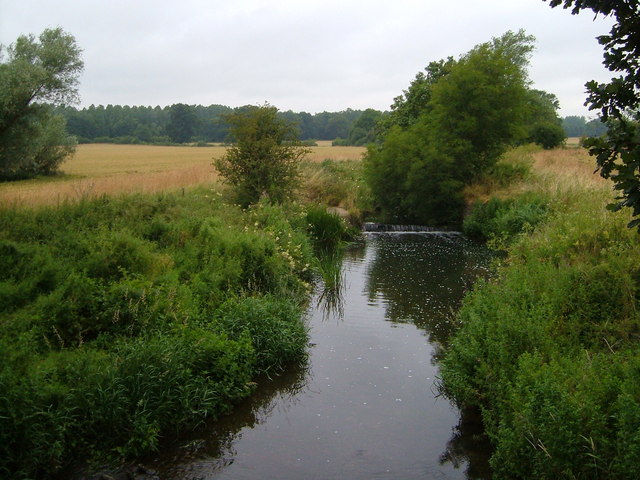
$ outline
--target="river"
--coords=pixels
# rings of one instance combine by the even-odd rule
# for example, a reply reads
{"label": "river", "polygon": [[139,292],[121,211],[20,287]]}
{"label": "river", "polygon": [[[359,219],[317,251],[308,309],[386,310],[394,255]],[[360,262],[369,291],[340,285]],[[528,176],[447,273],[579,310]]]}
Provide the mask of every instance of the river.
{"label": "river", "polygon": [[308,315],[310,342],[308,363],[280,377],[260,384],[255,395],[230,415],[181,445],[154,466],[161,478],[187,480],[224,479],[489,479],[488,448],[476,418],[468,414],[463,415],[448,401],[437,394],[438,356],[451,331],[452,317],[464,293],[478,276],[486,276],[490,257],[488,251],[456,234],[422,233],[391,234],[369,234],[362,244],[348,248],[336,262],[332,280],[319,286]]}

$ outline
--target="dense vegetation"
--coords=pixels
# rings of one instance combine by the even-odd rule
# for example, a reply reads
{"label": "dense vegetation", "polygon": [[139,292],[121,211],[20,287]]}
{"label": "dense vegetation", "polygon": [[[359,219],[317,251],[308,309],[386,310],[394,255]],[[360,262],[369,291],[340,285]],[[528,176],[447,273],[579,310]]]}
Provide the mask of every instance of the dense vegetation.
{"label": "dense vegetation", "polygon": [[455,225],[461,221],[464,205],[463,188],[485,176],[495,167],[500,157],[511,145],[535,140],[546,148],[557,146],[564,138],[557,113],[558,102],[552,94],[528,88],[527,71],[528,59],[533,47],[533,38],[521,32],[511,32],[477,46],[458,60],[449,59],[431,63],[424,74],[420,73],[403,96],[397,98],[392,113],[381,121],[385,130],[382,143],[370,146],[365,161],[366,173],[380,216],[392,222],[417,223],[432,225]]}
{"label": "dense vegetation", "polygon": [[47,477],[70,462],[82,458],[139,455],[157,448],[162,439],[228,411],[235,401],[249,394],[256,376],[277,374],[288,364],[305,360],[307,337],[302,315],[313,262],[312,242],[321,235],[317,212],[310,216],[300,206],[276,207],[261,203],[246,210],[224,203],[220,196],[207,188],[185,193],[107,198],[35,210],[6,208],[0,211],[0,450],[0,477]]}
{"label": "dense vegetation", "polygon": [[640,238],[624,226],[629,219],[622,214],[613,215],[602,208],[611,197],[608,185],[582,187],[574,176],[567,182],[531,175],[517,188],[508,189],[484,203],[477,204],[465,221],[465,231],[507,251],[507,256],[492,279],[476,286],[458,314],[459,329],[453,338],[440,368],[445,393],[461,406],[480,408],[487,433],[496,448],[491,461],[496,479],[566,478],[585,479],[595,478],[626,479],[640,476],[640,394],[638,341],[640,337],[639,292],[640,282]]}
{"label": "dense vegetation", "polygon": [[[234,108],[221,105],[195,105],[175,104],[164,107],[106,105],[91,106],[79,109],[73,107],[57,108],[57,112],[65,118],[69,134],[76,136],[80,143],[122,143],[127,144],[146,143],[165,144],[191,142],[227,142],[229,125],[224,119],[227,115],[244,111],[247,107]],[[359,146],[377,142],[388,123],[385,113],[374,109],[358,110],[348,109],[340,112],[323,112],[314,114],[289,111],[279,112],[279,116],[295,124],[301,140],[335,140],[335,145],[348,145]],[[576,122],[573,117],[568,117],[562,121],[565,135],[570,137],[598,136],[606,131],[598,120],[588,121],[582,117]]]}
{"label": "dense vegetation", "polygon": [[[560,478],[585,479],[597,478],[624,479],[640,477],[640,356],[637,343],[640,339],[640,236],[624,227],[630,218],[620,212],[614,215],[603,210],[611,197],[610,186],[584,188],[576,182],[566,187],[556,183],[551,188],[543,182],[529,181],[529,193],[497,197],[476,206],[464,224],[470,233],[493,240],[508,252],[507,261],[500,265],[494,278],[477,286],[465,300],[458,316],[459,326],[441,366],[443,391],[461,406],[478,408],[495,449],[491,461],[496,479]],[[638,165],[638,113],[640,80],[638,73],[638,5],[637,1],[550,0],[551,7],[561,5],[577,13],[584,9],[616,17],[610,34],[597,38],[605,48],[605,64],[611,71],[621,73],[607,84],[587,83],[589,108],[598,109],[607,131],[602,137],[586,141],[603,177],[611,178],[620,195],[611,210],[631,207],[636,218],[640,211]],[[584,119],[571,119],[571,123],[584,125]],[[627,226],[640,226],[638,217]]]}

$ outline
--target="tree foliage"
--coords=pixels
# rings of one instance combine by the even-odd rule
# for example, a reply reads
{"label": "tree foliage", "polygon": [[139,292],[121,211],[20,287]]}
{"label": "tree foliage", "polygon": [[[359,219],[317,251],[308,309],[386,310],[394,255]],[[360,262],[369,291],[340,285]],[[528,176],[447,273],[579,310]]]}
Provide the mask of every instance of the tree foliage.
{"label": "tree foliage", "polygon": [[223,157],[215,161],[215,166],[228,183],[235,188],[238,200],[244,206],[257,202],[263,195],[275,202],[282,202],[291,196],[298,181],[298,162],[310,151],[300,146],[298,139],[298,133],[292,124],[278,116],[278,109],[265,103],[266,105],[246,107],[243,111],[225,117],[230,126],[230,136],[234,142]]}
{"label": "tree foliage", "polygon": [[195,109],[191,106],[179,103],[171,106],[169,110],[169,123],[167,124],[166,131],[171,140],[176,143],[185,143],[191,140],[196,131],[198,119],[195,113]]}
{"label": "tree foliage", "polygon": [[[599,42],[604,48],[604,65],[612,72],[618,74],[608,84],[591,81],[586,84],[588,96],[586,103],[591,110],[599,110],[601,119],[608,125],[607,136],[586,140],[585,145],[589,147],[591,155],[595,156],[599,172],[605,178],[611,178],[618,193],[617,202],[609,207],[614,210],[619,210],[624,207],[632,208],[634,218],[640,216],[640,48],[640,6],[638,0],[548,0],[551,7],[561,6],[572,9],[574,15],[588,8],[595,13],[615,17],[615,22],[608,34],[597,37]],[[640,227],[640,218],[635,218],[628,227]]]}
{"label": "tree foliage", "polygon": [[[391,125],[381,146],[369,148],[365,161],[366,174],[381,214],[388,219],[431,224],[451,224],[459,221],[463,210],[462,188],[495,165],[499,157],[509,145],[523,138],[526,134],[525,121],[528,113],[527,64],[533,45],[533,38],[520,31],[507,33],[500,37],[479,45],[456,61],[450,59],[429,64],[427,75],[419,74],[402,97],[397,98],[390,116]],[[426,104],[420,105],[419,99],[426,100]]]}
{"label": "tree foliage", "polygon": [[562,125],[567,137],[595,137],[603,135],[607,132],[607,126],[599,119],[588,120],[583,116],[567,116],[562,119]]}
{"label": "tree foliage", "polygon": [[55,172],[60,162],[73,150],[75,143],[65,132],[64,119],[52,113],[52,105],[63,105],[76,102],[78,98],[77,92],[78,76],[84,67],[80,55],[81,51],[74,38],[59,28],[44,30],[38,38],[33,35],[21,36],[9,47],[0,47],[0,126],[0,178],[7,179],[23,178],[41,174],[49,174]]}
{"label": "tree foliage", "polygon": [[528,89],[528,106],[529,108],[527,126],[527,134],[526,141],[532,143],[539,145],[546,149],[556,148],[562,145],[566,139],[566,135],[562,125],[562,121],[557,113],[559,106],[559,102],[557,98],[554,94],[540,90],[534,89]]}
{"label": "tree foliage", "polygon": [[414,124],[423,113],[429,108],[429,104],[431,97],[431,88],[438,80],[448,74],[456,63],[453,57],[449,57],[445,60],[431,61],[425,69],[425,73],[419,72],[411,83],[408,89],[403,91],[403,94],[394,98],[394,102],[391,106],[391,114],[381,121],[381,129],[383,132],[388,130],[394,125],[402,128],[406,128]]}
{"label": "tree foliage", "polygon": [[365,110],[352,125],[349,131],[348,137],[344,139],[337,139],[332,143],[334,145],[361,146],[376,142],[379,138],[379,125],[384,117],[384,113],[380,111],[371,108]]}

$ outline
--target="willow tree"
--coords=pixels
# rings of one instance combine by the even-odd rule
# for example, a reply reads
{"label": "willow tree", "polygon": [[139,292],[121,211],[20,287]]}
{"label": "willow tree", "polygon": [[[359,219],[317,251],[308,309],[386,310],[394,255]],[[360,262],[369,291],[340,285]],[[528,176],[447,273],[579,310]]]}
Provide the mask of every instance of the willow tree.
{"label": "willow tree", "polygon": [[44,30],[37,39],[34,35],[22,35],[9,47],[0,46],[0,179],[14,179],[54,173],[64,158],[75,149],[75,140],[66,134],[64,118],[53,113],[53,106],[74,104],[78,99],[77,88],[79,75],[83,68],[83,63],[80,57],[81,51],[72,35],[66,33],[60,28]]}
{"label": "willow tree", "polygon": [[[491,41],[479,45],[455,61],[449,60],[430,64],[435,73],[412,85],[412,89],[405,93],[405,99],[423,98],[427,102],[420,108],[403,109],[401,104],[395,112],[407,113],[389,129],[381,146],[370,147],[365,158],[365,171],[376,202],[383,216],[392,221],[446,224],[453,224],[460,220],[463,207],[462,190],[465,184],[473,181],[493,167],[507,147],[525,137],[528,111],[527,66],[534,39],[523,32],[509,32]],[[418,85],[420,96],[413,96]]]}

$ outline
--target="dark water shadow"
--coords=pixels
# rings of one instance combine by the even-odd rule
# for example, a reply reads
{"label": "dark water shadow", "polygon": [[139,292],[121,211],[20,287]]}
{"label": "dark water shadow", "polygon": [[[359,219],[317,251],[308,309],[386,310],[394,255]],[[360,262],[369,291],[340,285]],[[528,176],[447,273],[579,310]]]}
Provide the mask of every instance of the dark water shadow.
{"label": "dark water shadow", "polygon": [[231,414],[210,422],[196,431],[175,441],[157,454],[145,459],[145,465],[156,471],[161,479],[171,479],[192,480],[210,478],[233,464],[237,453],[234,445],[241,439],[243,430],[256,428],[267,421],[269,417],[277,411],[281,412],[291,408],[308,388],[309,383],[312,379],[308,364],[304,363],[291,368],[285,373],[277,377],[257,379],[258,386],[252,396],[236,406]]}
{"label": "dark water shadow", "polygon": [[485,432],[480,411],[473,409],[466,409],[461,411],[460,419],[440,458],[440,464],[452,464],[456,469],[466,464],[465,475],[468,480],[489,480],[492,476],[489,460],[492,449],[490,442]]}
{"label": "dark water shadow", "polygon": [[463,298],[478,278],[488,277],[490,271],[489,267],[493,254],[485,247],[469,240],[458,234],[444,233],[420,234],[384,234],[374,235],[372,245],[375,250],[368,267],[367,295],[372,303],[379,298],[385,298],[386,315],[389,321],[399,323],[412,323],[425,332],[432,344],[445,346],[455,326],[454,318]]}
{"label": "dark water shadow", "polygon": [[[450,338],[456,327],[456,314],[465,295],[479,278],[488,278],[491,272],[490,265],[496,255],[485,247],[456,234],[374,234],[369,246],[376,249],[368,264],[367,296],[372,303],[383,297],[388,321],[396,323],[411,323],[423,331],[433,349],[432,364],[437,365],[444,353]],[[483,427],[480,413],[474,410],[462,410],[460,414],[460,419],[440,458],[441,464],[451,464],[457,469],[464,465],[467,480],[488,480],[492,476],[489,461],[491,446]]]}

